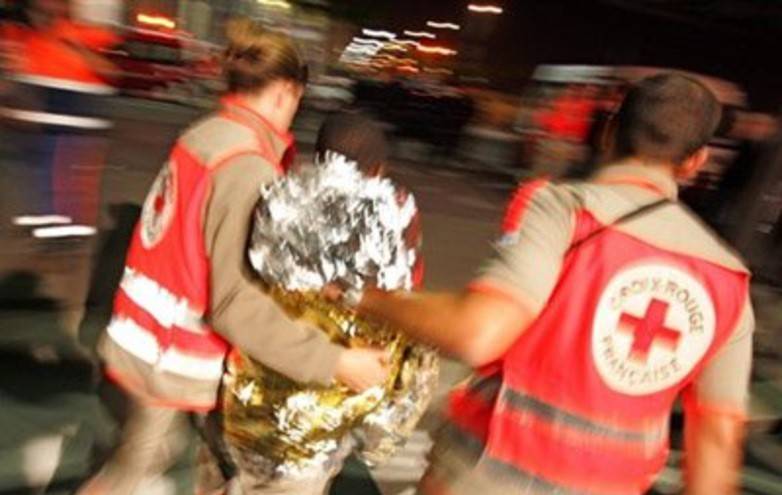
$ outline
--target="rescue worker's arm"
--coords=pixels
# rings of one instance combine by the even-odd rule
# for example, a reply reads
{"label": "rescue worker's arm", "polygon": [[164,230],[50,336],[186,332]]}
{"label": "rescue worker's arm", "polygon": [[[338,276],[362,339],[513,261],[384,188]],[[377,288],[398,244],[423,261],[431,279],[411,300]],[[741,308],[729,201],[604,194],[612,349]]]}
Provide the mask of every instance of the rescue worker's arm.
{"label": "rescue worker's arm", "polygon": [[255,283],[246,253],[248,235],[253,211],[259,196],[261,184],[274,180],[275,175],[271,166],[255,155],[243,155],[222,166],[214,175],[212,191],[205,217],[205,239],[207,251],[212,263],[210,284],[212,305],[209,312],[210,323],[224,338],[259,362],[299,382],[315,382],[327,385],[331,383],[343,348],[329,342],[323,332],[294,323]]}
{"label": "rescue worker's arm", "polygon": [[476,281],[460,294],[389,294],[374,290],[367,291],[358,308],[362,313],[389,321],[414,337],[433,345],[477,367],[494,361],[503,355],[537,316],[550,295],[559,277],[563,257],[570,243],[574,224],[572,202],[565,193],[552,186],[533,184],[521,189],[512,202],[504,225],[505,237],[497,244],[497,253],[488,263]]}
{"label": "rescue worker's arm", "polygon": [[534,318],[536,313],[527,307],[505,298],[478,292],[466,291],[460,294],[446,293],[388,293],[371,289],[365,294],[358,310],[367,315],[385,320],[419,340],[434,346],[474,367],[478,367],[498,359],[513,343]]}
{"label": "rescue worker's arm", "polygon": [[752,357],[752,334],[755,327],[751,304],[747,302],[743,315],[733,337],[708,365],[693,385],[686,391],[684,399],[685,423],[685,457],[686,493],[690,495],[725,494],[739,493],[739,478],[741,466],[745,425],[745,413],[748,396]]}

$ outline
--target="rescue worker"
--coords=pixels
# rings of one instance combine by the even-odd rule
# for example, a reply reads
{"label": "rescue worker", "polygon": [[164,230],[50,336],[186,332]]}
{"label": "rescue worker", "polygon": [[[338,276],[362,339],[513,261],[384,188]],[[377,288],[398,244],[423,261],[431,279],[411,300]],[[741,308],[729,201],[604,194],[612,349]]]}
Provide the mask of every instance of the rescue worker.
{"label": "rescue worker", "polygon": [[496,253],[475,281],[459,294],[389,294],[374,290],[342,297],[357,304],[360,313],[386,320],[476,368],[473,378],[452,392],[447,412],[447,421],[432,452],[430,469],[420,485],[425,494],[536,494],[540,493],[641,494],[651,486],[668,457],[669,418],[675,399],[684,397],[687,494],[736,493],[752,348],[753,314],[749,296],[750,275],[741,260],[677,200],[677,180],[693,176],[707,160],[706,146],[720,119],[721,109],[712,92],[695,80],[672,73],[645,79],[630,91],[619,111],[610,137],[610,161],[589,182],[557,184],[537,181],[520,187],[510,205]]}
{"label": "rescue worker", "polygon": [[[8,127],[7,140],[18,149],[19,157],[12,162],[14,177],[0,194],[11,199],[12,222],[18,234],[15,240],[35,249],[33,258],[19,260],[20,268],[31,269],[44,276],[46,293],[61,303],[60,326],[77,343],[89,289],[88,284],[97,231],[102,176],[108,149],[107,135],[113,123],[106,116],[106,102],[115,92],[110,83],[114,68],[99,52],[116,44],[120,40],[110,29],[84,24],[70,17],[68,0],[31,0],[20,4],[16,21],[0,23],[0,35],[9,77],[0,105],[0,118]],[[41,270],[40,256],[46,258],[46,271]],[[76,351],[86,357],[88,353],[79,346]],[[29,235],[34,240],[32,244],[25,240]],[[68,262],[52,263],[57,258]],[[51,257],[54,250],[59,256]]]}
{"label": "rescue worker", "polygon": [[103,116],[107,98],[116,92],[110,83],[117,69],[98,52],[118,43],[119,38],[108,29],[71,20],[69,0],[32,0],[24,11],[23,22],[3,24],[2,29],[13,87],[0,110],[0,115],[14,126],[27,131],[24,136],[31,146],[24,150],[28,161],[34,162],[39,178],[35,188],[28,192],[29,210],[13,218],[16,225],[33,228],[35,237],[88,237],[94,233],[98,215],[100,179],[107,149],[106,133],[113,124]]}
{"label": "rescue worker", "polygon": [[346,349],[330,343],[322,331],[294,324],[256,284],[245,253],[251,216],[262,186],[283,174],[291,157],[292,137],[288,131],[303,92],[308,72],[291,41],[284,35],[267,31],[250,21],[238,21],[230,26],[224,66],[230,93],[218,111],[184,131],[149,192],[128,253],[125,270],[115,301],[113,316],[100,345],[108,377],[131,395],[134,403],[117,452],[81,493],[122,495],[133,493],[143,479],[163,473],[175,457],[187,425],[185,412],[207,412],[214,409],[226,351],[234,345],[272,369],[300,382],[330,385],[335,378],[357,391],[381,383],[387,375],[384,352],[370,349]]}

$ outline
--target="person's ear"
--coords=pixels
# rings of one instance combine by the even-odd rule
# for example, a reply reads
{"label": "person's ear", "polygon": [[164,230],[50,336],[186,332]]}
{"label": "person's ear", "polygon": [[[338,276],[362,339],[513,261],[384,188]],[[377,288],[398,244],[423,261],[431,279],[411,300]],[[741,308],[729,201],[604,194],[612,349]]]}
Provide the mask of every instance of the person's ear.
{"label": "person's ear", "polygon": [[709,158],[709,152],[708,148],[704,146],[693,154],[677,167],[676,172],[677,179],[690,179],[696,176],[705,165]]}

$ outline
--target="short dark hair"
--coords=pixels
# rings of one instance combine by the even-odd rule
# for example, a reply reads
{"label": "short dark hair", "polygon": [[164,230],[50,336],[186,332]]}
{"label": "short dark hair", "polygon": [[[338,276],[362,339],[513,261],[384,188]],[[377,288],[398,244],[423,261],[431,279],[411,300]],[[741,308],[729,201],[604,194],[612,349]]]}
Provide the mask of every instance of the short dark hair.
{"label": "short dark hair", "polygon": [[330,115],[324,122],[319,130],[315,150],[317,158],[329,151],[339,153],[356,162],[361,170],[367,171],[371,168],[386,163],[388,159],[388,142],[384,130],[379,122],[362,113],[344,111]]}
{"label": "short dark hair", "polygon": [[620,107],[616,119],[615,145],[619,157],[636,156],[676,164],[680,164],[709,142],[720,122],[721,106],[714,94],[702,83],[690,77],[675,73],[666,73],[644,79],[631,88]]}
{"label": "short dark hair", "polygon": [[239,19],[230,22],[227,29],[228,44],[224,54],[223,67],[229,92],[252,92],[261,90],[274,80],[284,80],[306,85],[308,76],[308,67],[303,61],[293,41],[287,35],[267,29],[259,23],[246,19]]}

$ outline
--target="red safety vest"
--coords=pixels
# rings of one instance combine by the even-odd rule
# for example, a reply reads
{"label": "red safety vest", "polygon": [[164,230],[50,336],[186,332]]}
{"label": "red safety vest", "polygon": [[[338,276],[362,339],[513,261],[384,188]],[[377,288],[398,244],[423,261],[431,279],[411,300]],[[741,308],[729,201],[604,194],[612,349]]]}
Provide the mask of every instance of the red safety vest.
{"label": "red safety vest", "polygon": [[[205,323],[204,318],[209,306],[209,278],[212,267],[205,249],[203,215],[211,189],[213,172],[236,155],[258,154],[282,172],[267,138],[260,135],[257,122],[250,122],[243,113],[250,110],[235,111],[238,101],[230,99],[219,116],[253,130],[257,137],[255,143],[239,142],[224,149],[192,152],[182,139],[175,145],[168,162],[159,175],[147,197],[128,252],[125,270],[115,300],[113,317],[106,332],[114,343],[140,360],[154,366],[155,370],[202,382],[214,383],[215,392],[223,373],[223,362],[230,345]],[[216,395],[193,404],[176,404],[180,409],[207,410],[214,407]],[[132,388],[116,370],[108,369],[109,375]]]}
{"label": "red safety vest", "polygon": [[[499,362],[479,371],[471,382],[457,389],[450,398],[447,430],[461,438],[460,447],[472,449],[474,468],[484,477],[515,487],[526,487],[518,493],[559,493],[638,494],[648,489],[664,465],[668,454],[668,424],[673,402],[733,332],[747,298],[749,276],[698,258],[659,248],[609,226],[601,225],[588,210],[577,211],[573,245],[600,229],[605,229],[567,253],[558,283],[541,314]],[[540,184],[532,184],[520,192],[504,226],[510,229],[518,226],[526,202]]]}

